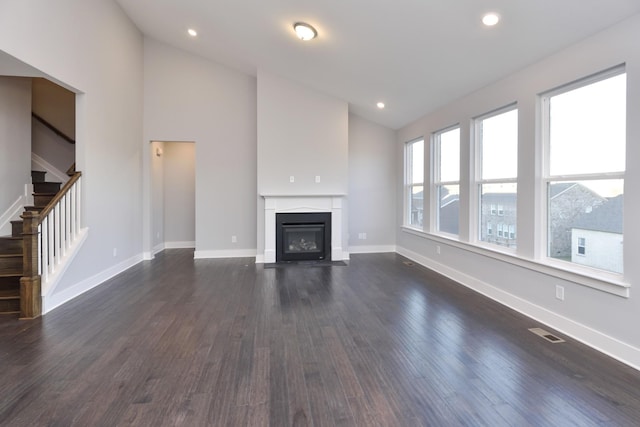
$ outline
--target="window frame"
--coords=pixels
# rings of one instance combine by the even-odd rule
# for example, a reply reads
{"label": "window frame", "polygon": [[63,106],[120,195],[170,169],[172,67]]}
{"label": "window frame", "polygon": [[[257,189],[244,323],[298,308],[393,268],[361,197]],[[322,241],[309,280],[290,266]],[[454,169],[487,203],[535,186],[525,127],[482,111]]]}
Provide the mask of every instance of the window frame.
{"label": "window frame", "polygon": [[[621,280],[624,276],[624,256],[623,261],[623,272],[619,273],[596,267],[593,267],[555,258],[549,253],[550,247],[550,237],[549,220],[551,212],[549,193],[552,183],[593,181],[618,179],[623,181],[624,188],[626,171],[551,175],[551,155],[550,100],[555,96],[570,92],[627,73],[625,63],[560,86],[542,93],[538,95],[540,123],[542,159],[541,192],[542,221],[540,233],[541,244],[537,256],[538,260],[550,266],[596,278],[605,277],[611,277]],[[628,135],[625,142],[625,158],[628,141]],[[575,254],[582,257],[586,254],[579,254],[577,248]],[[625,114],[628,123],[628,109]],[[623,230],[624,228],[624,213],[623,215]]]}
{"label": "window frame", "polygon": [[[433,208],[431,210],[431,232],[458,238],[459,234],[454,234],[440,230],[440,189],[447,186],[457,185],[460,190],[460,171],[461,167],[460,160],[460,155],[462,131],[460,124],[455,124],[431,133],[431,148],[432,152],[431,161],[431,192],[432,196],[431,199]],[[442,135],[458,129],[458,180],[441,180],[442,173],[441,156],[442,151],[441,144],[441,139]],[[460,214],[457,221],[460,222]]]}
{"label": "window frame", "polygon": [[[482,189],[484,185],[497,184],[512,184],[516,186],[516,207],[517,205],[517,197],[518,171],[517,164],[518,160],[519,130],[519,108],[517,101],[478,116],[474,117],[471,124],[473,139],[474,174],[472,175],[474,179],[472,187],[472,199],[475,206],[470,218],[473,222],[469,241],[470,243],[490,249],[510,253],[515,253],[515,247],[501,245],[496,242],[482,240],[483,221],[482,212]],[[483,158],[483,145],[482,124],[484,120],[507,113],[515,110],[517,116],[516,131],[516,162],[516,177],[496,178],[482,178],[483,172],[482,168]],[[504,217],[504,207],[501,214],[497,208],[495,215]],[[496,232],[494,238],[503,237]],[[517,245],[515,239],[511,244]],[[494,214],[489,212],[487,217]],[[516,211],[516,222],[517,220],[517,209]],[[498,203],[494,204],[498,207]]]}
{"label": "window frame", "polygon": [[[425,172],[424,168],[425,164],[424,159],[424,137],[419,137],[406,142],[405,141],[404,152],[404,167],[405,171],[404,184],[404,215],[403,226],[418,230],[424,230],[424,201],[425,189],[424,182]],[[414,187],[418,187],[422,185],[423,191],[423,211],[422,226],[412,223],[411,213],[412,205],[412,192]],[[413,144],[422,143],[423,151],[423,161],[422,182],[413,182]]]}
{"label": "window frame", "polygon": [[584,256],[586,256],[586,238],[584,237],[577,237],[577,255]]}

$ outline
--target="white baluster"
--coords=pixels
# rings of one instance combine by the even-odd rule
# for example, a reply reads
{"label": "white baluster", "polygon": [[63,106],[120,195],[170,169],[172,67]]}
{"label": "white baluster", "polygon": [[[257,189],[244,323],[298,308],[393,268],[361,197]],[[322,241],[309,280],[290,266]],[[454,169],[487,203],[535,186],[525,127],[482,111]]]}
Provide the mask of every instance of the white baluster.
{"label": "white baluster", "polygon": [[52,210],[47,217],[47,228],[48,232],[47,239],[47,243],[48,251],[46,260],[46,264],[47,274],[50,275],[54,270],[54,238],[53,240],[54,232],[54,213]]}
{"label": "white baluster", "polygon": [[82,207],[82,186],[80,178],[77,182],[77,229],[79,233],[79,231],[82,225],[81,218],[82,210],[81,205]]}
{"label": "white baluster", "polygon": [[71,238],[73,242],[77,238],[76,221],[76,184],[74,184],[70,190],[70,211],[69,209],[70,217],[70,224]]}
{"label": "white baluster", "polygon": [[55,224],[56,226],[54,231],[55,247],[55,254],[54,258],[56,266],[59,265],[62,257],[61,229],[63,222],[60,202],[54,206],[55,216]]}
{"label": "white baluster", "polygon": [[38,274],[43,276],[43,283],[47,280],[44,276],[43,269],[43,260],[45,259],[44,252],[43,247],[44,249],[43,242],[43,223],[38,225]]}

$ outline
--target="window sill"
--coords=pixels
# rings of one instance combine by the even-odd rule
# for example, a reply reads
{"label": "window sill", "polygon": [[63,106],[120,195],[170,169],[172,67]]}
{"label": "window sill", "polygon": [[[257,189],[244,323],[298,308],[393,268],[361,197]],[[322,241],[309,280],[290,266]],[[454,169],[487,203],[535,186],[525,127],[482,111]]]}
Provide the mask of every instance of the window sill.
{"label": "window sill", "polygon": [[405,226],[401,226],[401,231],[415,236],[451,246],[469,252],[522,267],[546,275],[568,281],[594,289],[629,299],[630,293],[630,285],[622,281],[622,275],[584,267],[573,268],[572,264],[559,261],[555,262],[551,260],[547,262],[538,261],[519,257],[514,251],[506,250],[502,251],[498,248],[477,245],[460,241],[452,238],[423,231]]}

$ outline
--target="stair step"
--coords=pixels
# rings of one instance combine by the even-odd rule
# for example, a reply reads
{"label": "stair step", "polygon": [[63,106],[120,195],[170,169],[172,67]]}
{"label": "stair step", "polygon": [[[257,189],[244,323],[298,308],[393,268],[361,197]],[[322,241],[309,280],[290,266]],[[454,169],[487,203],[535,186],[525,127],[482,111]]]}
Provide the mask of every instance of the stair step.
{"label": "stair step", "polygon": [[34,201],[34,205],[37,206],[45,206],[55,197],[57,193],[35,193],[34,191],[33,195]]}
{"label": "stair step", "polygon": [[20,294],[18,289],[17,293],[16,291],[6,290],[0,290],[0,300],[20,299]]}
{"label": "stair step", "polygon": [[10,254],[6,255],[1,253],[0,258],[0,274],[23,274],[23,254]]}
{"label": "stair step", "polygon": [[33,183],[40,182],[44,182],[45,180],[45,176],[46,172],[44,171],[31,171],[32,184]]}
{"label": "stair step", "polygon": [[60,190],[61,184],[60,182],[51,182],[46,181],[42,182],[33,182],[34,193],[56,193]]}
{"label": "stair step", "polygon": [[16,295],[14,292],[6,291],[0,291],[0,314],[7,314],[20,313],[20,298],[19,291]]}
{"label": "stair step", "polygon": [[0,274],[0,291],[11,291],[19,293],[20,289],[20,282],[21,274]]}
{"label": "stair step", "polygon": [[3,236],[0,239],[0,253],[7,254],[21,254],[23,251],[23,237]]}
{"label": "stair step", "polygon": [[45,209],[46,206],[26,206],[24,207],[25,211],[40,212]]}
{"label": "stair step", "polygon": [[17,237],[21,238],[22,237],[23,229],[23,221],[21,220],[12,220],[14,221],[9,221],[11,222],[12,230],[12,237]]}

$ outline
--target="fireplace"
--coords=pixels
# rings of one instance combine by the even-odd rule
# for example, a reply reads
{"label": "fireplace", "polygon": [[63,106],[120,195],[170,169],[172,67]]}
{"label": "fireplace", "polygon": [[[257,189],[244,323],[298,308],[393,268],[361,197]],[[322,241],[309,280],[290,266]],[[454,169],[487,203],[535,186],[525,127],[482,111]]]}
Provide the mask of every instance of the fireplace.
{"label": "fireplace", "polygon": [[311,213],[276,213],[276,262],[312,260],[331,260],[331,212],[313,212]]}
{"label": "fireplace", "polygon": [[308,213],[330,213],[331,221],[329,239],[325,237],[325,251],[330,251],[323,260],[338,261],[348,259],[348,253],[343,251],[343,244],[346,240],[343,234],[343,216],[342,211],[345,194],[309,195],[286,195],[260,194],[264,199],[264,251],[257,254],[256,263],[275,263],[277,259],[276,252],[276,215],[281,214]]}

